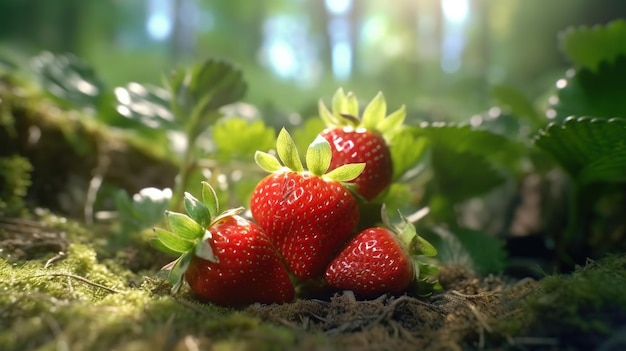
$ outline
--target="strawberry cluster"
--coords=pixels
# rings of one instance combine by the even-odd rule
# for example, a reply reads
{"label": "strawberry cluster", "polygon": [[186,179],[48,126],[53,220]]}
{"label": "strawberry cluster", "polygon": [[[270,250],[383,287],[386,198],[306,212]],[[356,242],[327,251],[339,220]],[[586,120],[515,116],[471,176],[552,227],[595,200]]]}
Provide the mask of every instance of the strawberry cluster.
{"label": "strawberry cluster", "polygon": [[294,285],[303,285],[308,281],[321,280],[327,287],[338,290],[351,290],[359,297],[372,298],[385,293],[400,294],[414,287],[436,284],[435,271],[419,257],[436,255],[436,250],[416,233],[414,226],[403,217],[401,226],[391,226],[383,204],[381,218],[384,225],[356,232],[360,214],[360,205],[381,198],[392,181],[393,170],[389,142],[401,127],[405,117],[404,106],[387,117],[384,97],[379,93],[364,110],[362,119],[358,119],[359,107],[355,96],[340,89],[334,96],[331,111],[320,101],[320,114],[327,126],[307,148],[304,165],[289,133],[283,128],[278,135],[276,146],[277,156],[257,150],[255,157],[257,164],[270,174],[259,182],[252,193],[250,208],[254,222],[239,216],[241,208],[220,213],[215,193],[208,183],[203,183],[202,201],[187,193],[184,202],[187,215],[168,211],[167,217],[170,230],[156,229],[155,248],[180,257],[166,267],[175,292],[185,279],[197,297],[224,306],[239,306],[254,303],[279,303],[291,301],[295,296]]}

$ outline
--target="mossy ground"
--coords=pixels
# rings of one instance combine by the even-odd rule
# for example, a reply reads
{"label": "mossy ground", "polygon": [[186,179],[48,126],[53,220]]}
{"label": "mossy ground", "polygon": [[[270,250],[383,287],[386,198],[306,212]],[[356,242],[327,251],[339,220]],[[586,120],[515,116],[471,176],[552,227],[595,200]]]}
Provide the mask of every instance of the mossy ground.
{"label": "mossy ground", "polygon": [[[426,298],[383,296],[371,301],[357,301],[351,293],[338,294],[328,300],[302,299],[283,305],[253,305],[241,310],[223,308],[198,301],[186,290],[175,296],[169,294],[169,285],[158,272],[158,266],[167,261],[166,257],[128,254],[135,251],[111,250],[102,239],[102,233],[48,214],[27,219],[4,219],[0,225],[0,245],[3,249],[0,264],[0,350],[354,350],[417,350],[515,349],[588,350],[610,341],[626,323],[626,256],[613,256],[581,267],[572,274],[549,276],[539,281],[528,279],[517,281],[494,276],[479,277],[459,266],[443,266],[441,278],[445,290]],[[48,232],[46,245],[37,254],[28,249],[37,242],[29,239],[34,223],[38,223],[39,233]],[[140,237],[127,244],[156,254]],[[64,255],[59,255],[58,246],[63,248]],[[142,268],[132,271],[127,265]],[[28,230],[19,232],[20,225]]]}

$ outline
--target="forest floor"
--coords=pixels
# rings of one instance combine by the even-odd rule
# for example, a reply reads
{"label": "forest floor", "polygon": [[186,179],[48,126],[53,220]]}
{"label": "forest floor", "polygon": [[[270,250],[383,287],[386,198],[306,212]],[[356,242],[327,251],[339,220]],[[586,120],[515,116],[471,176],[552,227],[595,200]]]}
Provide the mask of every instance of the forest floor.
{"label": "forest floor", "polygon": [[185,289],[175,297],[169,294],[170,285],[156,269],[166,261],[141,238],[130,240],[125,249],[111,252],[99,228],[88,228],[47,213],[30,219],[2,218],[0,225],[0,350],[336,350],[626,350],[626,259],[625,255],[611,256],[597,262],[591,261],[571,274],[553,275],[540,279],[514,279],[503,276],[479,276],[459,265],[443,265],[439,281],[445,289],[428,297],[382,296],[373,300],[359,301],[349,292],[338,293],[328,299],[300,299],[281,305],[254,305],[238,310],[223,308],[198,301]]}

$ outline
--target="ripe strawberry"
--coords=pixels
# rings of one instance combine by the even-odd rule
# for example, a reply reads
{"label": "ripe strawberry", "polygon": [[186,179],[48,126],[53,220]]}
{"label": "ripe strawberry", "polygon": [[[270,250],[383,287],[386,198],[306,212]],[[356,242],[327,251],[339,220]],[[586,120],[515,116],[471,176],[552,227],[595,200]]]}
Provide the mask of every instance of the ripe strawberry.
{"label": "ripe strawberry", "polygon": [[252,194],[250,206],[253,218],[269,236],[282,255],[290,272],[297,278],[304,279],[320,275],[340,246],[349,239],[358,221],[359,214],[357,201],[347,188],[340,182],[354,179],[363,169],[365,164],[348,164],[326,173],[331,161],[331,147],[325,139],[318,137],[309,147],[306,154],[306,162],[309,170],[305,171],[294,143],[287,131],[282,129],[277,140],[277,153],[285,166],[281,165],[277,158],[269,154],[257,151],[255,159],[261,168],[272,173],[259,182]]}
{"label": "ripe strawberry", "polygon": [[199,298],[224,306],[242,306],[257,302],[269,304],[288,302],[294,298],[295,292],[289,276],[269,238],[258,225],[237,215],[243,208],[234,209],[218,214],[218,205],[216,196],[209,184],[203,183],[202,202],[186,192],[184,201],[188,216],[181,213],[166,212],[170,231],[155,229],[156,237],[152,242],[158,250],[181,256],[163,269],[171,269],[168,278],[173,284],[172,293],[176,292],[183,283],[183,275],[191,289]]}
{"label": "ripe strawberry", "polygon": [[393,173],[393,164],[389,146],[395,134],[399,131],[406,116],[404,106],[386,117],[386,102],[382,93],[378,93],[365,109],[361,121],[358,117],[359,110],[356,96],[350,92],[346,96],[341,88],[333,96],[331,113],[320,99],[319,106],[320,116],[328,127],[320,133],[331,145],[332,155],[331,170],[344,164],[366,162],[366,168],[353,182],[357,186],[356,190],[361,196],[370,201],[386,190],[392,181]]}
{"label": "ripe strawberry", "polygon": [[328,285],[336,289],[351,290],[358,296],[364,298],[373,298],[385,293],[399,294],[407,290],[412,282],[416,281],[426,288],[429,284],[431,288],[437,284],[436,279],[437,269],[433,266],[419,260],[419,256],[436,256],[436,250],[424,239],[418,236],[413,225],[405,219],[403,228],[392,228],[389,224],[383,205],[383,219],[387,224],[388,228],[384,227],[369,228],[362,231],[353,238],[348,243],[326,268],[324,279]]}

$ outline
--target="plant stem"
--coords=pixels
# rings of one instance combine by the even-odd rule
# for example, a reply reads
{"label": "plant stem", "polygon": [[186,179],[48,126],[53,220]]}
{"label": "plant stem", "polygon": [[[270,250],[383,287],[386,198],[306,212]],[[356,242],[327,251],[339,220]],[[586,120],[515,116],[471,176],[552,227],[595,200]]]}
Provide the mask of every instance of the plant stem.
{"label": "plant stem", "polygon": [[176,176],[174,189],[172,195],[168,208],[171,211],[178,211],[180,208],[184,194],[188,186],[188,183],[191,171],[193,170],[195,161],[193,156],[195,140],[188,139],[188,144],[185,150],[178,175]]}
{"label": "plant stem", "polygon": [[567,223],[564,234],[558,244],[557,249],[558,257],[563,264],[570,265],[575,264],[575,259],[572,254],[580,243],[580,234],[581,228],[580,215],[581,185],[577,180],[573,180],[568,189],[568,204]]}

